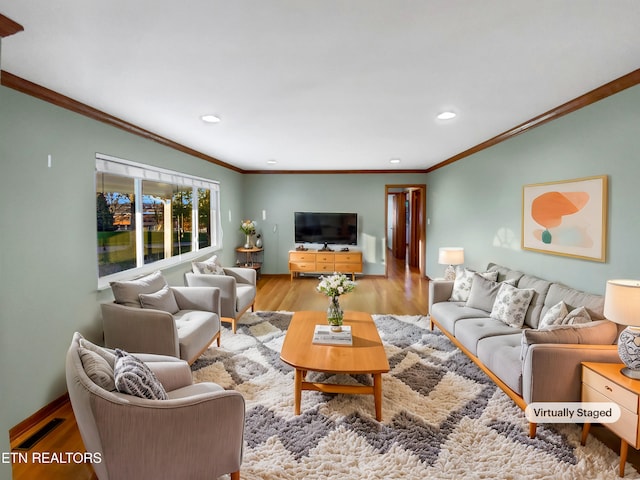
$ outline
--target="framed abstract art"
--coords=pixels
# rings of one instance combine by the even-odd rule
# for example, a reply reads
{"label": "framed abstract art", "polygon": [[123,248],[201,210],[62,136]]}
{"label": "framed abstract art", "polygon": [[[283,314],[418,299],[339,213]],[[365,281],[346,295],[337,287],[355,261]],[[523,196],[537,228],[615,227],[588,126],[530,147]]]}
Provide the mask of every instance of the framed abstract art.
{"label": "framed abstract art", "polygon": [[603,262],[605,261],[607,224],[607,175],[528,185],[523,186],[522,195],[522,224],[521,245],[522,249]]}

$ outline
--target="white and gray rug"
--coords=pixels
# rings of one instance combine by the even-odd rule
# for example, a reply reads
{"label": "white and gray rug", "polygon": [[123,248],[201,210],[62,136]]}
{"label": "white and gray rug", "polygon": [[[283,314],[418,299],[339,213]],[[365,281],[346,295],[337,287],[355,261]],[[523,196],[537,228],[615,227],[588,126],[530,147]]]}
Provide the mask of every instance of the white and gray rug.
{"label": "white and gray rug", "polygon": [[[242,480],[265,479],[521,479],[617,479],[619,456],[591,436],[585,447],[580,445],[580,427],[572,424],[549,426],[539,425],[536,439],[528,438],[528,425],[521,410],[480,370],[439,332],[429,330],[426,316],[373,315],[386,350],[391,371],[383,377],[383,423],[375,421],[373,399],[371,395],[335,395],[306,391],[302,393],[301,416],[293,415],[293,369],[279,360],[279,353],[292,314],[287,312],[256,312],[245,314],[240,320],[237,335],[225,328],[222,338],[222,348],[211,347],[192,366],[195,381],[211,381],[242,393],[246,401],[245,451],[241,472]],[[345,376],[331,381],[369,383],[369,376]],[[628,463],[625,478],[640,478],[635,469]],[[325,374],[309,373],[320,379]]]}

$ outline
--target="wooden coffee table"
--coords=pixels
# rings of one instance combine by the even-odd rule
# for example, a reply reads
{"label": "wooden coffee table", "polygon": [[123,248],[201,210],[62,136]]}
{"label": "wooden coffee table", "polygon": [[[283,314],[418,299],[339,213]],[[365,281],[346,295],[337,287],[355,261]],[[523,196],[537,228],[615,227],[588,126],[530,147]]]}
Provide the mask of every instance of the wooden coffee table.
{"label": "wooden coffee table", "polygon": [[[280,357],[283,361],[295,368],[294,387],[294,413],[300,415],[301,395],[302,390],[311,390],[329,393],[352,394],[372,394],[374,398],[376,419],[382,421],[382,374],[390,370],[386,354],[376,327],[369,313],[345,311],[344,324],[352,327],[353,345],[349,346],[316,345],[312,343],[315,324],[326,324],[326,313],[318,311],[303,311],[295,313],[292,319],[283,344]],[[308,371],[342,374],[371,374],[373,378],[373,386],[352,385],[341,385],[306,381],[306,375]]]}

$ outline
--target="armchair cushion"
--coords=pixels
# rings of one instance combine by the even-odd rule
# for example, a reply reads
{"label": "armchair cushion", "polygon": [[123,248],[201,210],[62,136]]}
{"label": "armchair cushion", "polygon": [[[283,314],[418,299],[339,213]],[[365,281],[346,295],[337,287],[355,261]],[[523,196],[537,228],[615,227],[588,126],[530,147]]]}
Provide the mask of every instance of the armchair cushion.
{"label": "armchair cushion", "polygon": [[110,282],[110,284],[114,297],[116,303],[133,307],[141,307],[139,296],[141,294],[148,294],[157,292],[167,285],[166,281],[159,271],[153,273],[135,280],[127,281],[118,281]]}
{"label": "armchair cushion", "polygon": [[166,390],[149,367],[138,358],[119,349],[116,349],[116,360],[114,372],[115,382],[115,386],[119,392],[153,400],[167,400],[168,398]]}
{"label": "armchair cushion", "polygon": [[180,310],[175,298],[173,291],[167,286],[154,293],[144,294],[139,294],[139,301],[142,308],[148,308],[165,311],[169,313],[174,314]]}
{"label": "armchair cushion", "polygon": [[215,255],[203,262],[192,262],[192,269],[193,273],[200,274],[206,274],[225,275],[225,272],[222,266],[219,262],[217,255]]}
{"label": "armchair cushion", "polygon": [[82,337],[79,340],[79,345],[84,348],[92,351],[96,353],[105,359],[113,372],[116,357],[113,352],[109,350],[94,344]]}

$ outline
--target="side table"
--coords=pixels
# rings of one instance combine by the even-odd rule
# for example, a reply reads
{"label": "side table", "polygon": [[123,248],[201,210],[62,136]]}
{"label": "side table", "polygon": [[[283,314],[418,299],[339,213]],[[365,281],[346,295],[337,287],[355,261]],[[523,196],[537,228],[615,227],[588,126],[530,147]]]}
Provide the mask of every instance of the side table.
{"label": "side table", "polygon": [[263,252],[263,248],[253,247],[251,248],[237,247],[236,252],[243,254],[244,258],[243,261],[239,260],[238,261],[237,265],[241,267],[254,269],[258,278],[260,277],[260,273],[262,262],[260,256]]}
{"label": "side table", "polygon": [[[582,362],[582,394],[581,398],[583,402],[614,402],[620,407],[621,415],[617,422],[601,424],[621,438],[619,475],[623,477],[629,444],[637,450],[640,446],[639,411],[640,393],[640,380],[635,380],[625,376],[619,371],[625,366],[622,364],[587,362]],[[581,444],[585,446],[591,423],[584,423],[581,440]]]}

